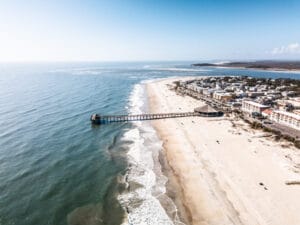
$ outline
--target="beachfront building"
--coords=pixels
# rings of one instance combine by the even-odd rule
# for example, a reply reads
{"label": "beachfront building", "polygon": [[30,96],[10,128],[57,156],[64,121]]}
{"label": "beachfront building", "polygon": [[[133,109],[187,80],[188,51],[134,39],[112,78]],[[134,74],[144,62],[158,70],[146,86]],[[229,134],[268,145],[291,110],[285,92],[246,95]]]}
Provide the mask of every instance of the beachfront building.
{"label": "beachfront building", "polygon": [[203,95],[207,97],[212,97],[213,93],[217,90],[210,88],[205,88],[207,89],[203,89]]}
{"label": "beachfront building", "polygon": [[199,86],[195,83],[192,83],[187,85],[187,89],[191,90],[198,93],[202,94],[204,88]]}
{"label": "beachfront building", "polygon": [[264,112],[264,110],[269,108],[269,106],[263,105],[259,103],[252,101],[243,101],[242,104],[242,111],[243,111],[250,114],[253,113],[262,113],[263,110]]}
{"label": "beachfront building", "polygon": [[229,93],[223,92],[219,92],[217,91],[213,93],[213,98],[220,101],[226,102],[232,99],[232,95]]}
{"label": "beachfront building", "polygon": [[277,110],[273,111],[270,118],[271,120],[281,124],[283,124],[287,126],[291,127],[295,129],[300,130],[300,115],[298,115],[294,113],[283,111],[282,111]]}

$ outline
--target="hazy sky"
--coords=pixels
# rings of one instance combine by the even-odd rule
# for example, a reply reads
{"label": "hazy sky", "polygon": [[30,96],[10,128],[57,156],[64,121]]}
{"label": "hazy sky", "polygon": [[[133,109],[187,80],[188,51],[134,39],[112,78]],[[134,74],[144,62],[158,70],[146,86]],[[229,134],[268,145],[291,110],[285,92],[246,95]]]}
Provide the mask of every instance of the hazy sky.
{"label": "hazy sky", "polygon": [[86,0],[82,1],[52,0],[0,0],[0,61],[70,61],[77,60],[81,61],[90,60],[104,61],[143,60],[181,60],[228,59],[300,59],[300,1],[252,0],[253,1],[215,0],[199,1],[185,0],[180,1],[172,0],[113,0],[99,1]]}

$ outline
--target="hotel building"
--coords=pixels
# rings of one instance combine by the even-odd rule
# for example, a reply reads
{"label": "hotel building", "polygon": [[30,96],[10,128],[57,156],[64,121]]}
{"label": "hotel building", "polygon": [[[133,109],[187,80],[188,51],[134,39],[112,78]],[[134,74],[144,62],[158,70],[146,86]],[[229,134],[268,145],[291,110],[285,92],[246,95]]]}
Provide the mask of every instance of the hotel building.
{"label": "hotel building", "polygon": [[271,115],[270,120],[274,121],[281,124],[291,127],[295,129],[300,130],[300,115],[297,115],[297,114],[284,111],[273,111]]}
{"label": "hotel building", "polygon": [[268,108],[270,108],[269,106],[263,105],[256,102],[250,101],[243,101],[242,104],[242,111],[246,112],[250,114],[255,112],[258,113],[262,113],[262,111]]}

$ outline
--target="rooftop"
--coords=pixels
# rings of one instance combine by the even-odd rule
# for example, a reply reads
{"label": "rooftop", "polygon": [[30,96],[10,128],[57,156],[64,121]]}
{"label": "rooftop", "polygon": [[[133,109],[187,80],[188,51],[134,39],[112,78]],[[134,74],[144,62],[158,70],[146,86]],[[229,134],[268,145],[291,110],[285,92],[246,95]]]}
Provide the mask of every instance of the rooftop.
{"label": "rooftop", "polygon": [[214,113],[218,112],[215,110],[215,109],[208,105],[203,105],[205,106],[195,108],[194,111],[197,112]]}
{"label": "rooftop", "polygon": [[243,101],[245,102],[252,105],[262,108],[267,108],[270,106],[263,105],[259,103],[252,101]]}
{"label": "rooftop", "polygon": [[271,109],[266,109],[261,112],[269,115],[272,115],[270,114],[274,111]]}

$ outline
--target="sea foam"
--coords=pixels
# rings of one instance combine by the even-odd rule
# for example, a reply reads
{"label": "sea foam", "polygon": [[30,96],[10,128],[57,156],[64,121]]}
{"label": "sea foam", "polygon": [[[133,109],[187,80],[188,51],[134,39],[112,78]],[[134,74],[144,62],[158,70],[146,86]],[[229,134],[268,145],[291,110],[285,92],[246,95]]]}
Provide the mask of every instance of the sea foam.
{"label": "sea foam", "polygon": [[[159,153],[162,148],[162,144],[149,122],[144,121],[139,123],[138,121],[133,123],[133,128],[126,132],[123,137],[124,141],[130,141],[128,153],[129,168],[125,179],[127,183],[128,191],[120,195],[118,199],[127,212],[127,221],[123,224],[142,224],[153,225],[164,224],[168,225],[175,224],[168,216],[165,210],[158,199],[162,194],[163,196],[166,192],[165,184],[166,186],[167,178],[162,173],[158,159]],[[135,86],[129,99],[128,107],[129,113],[134,114],[142,113],[147,111],[145,84],[141,83]]]}

